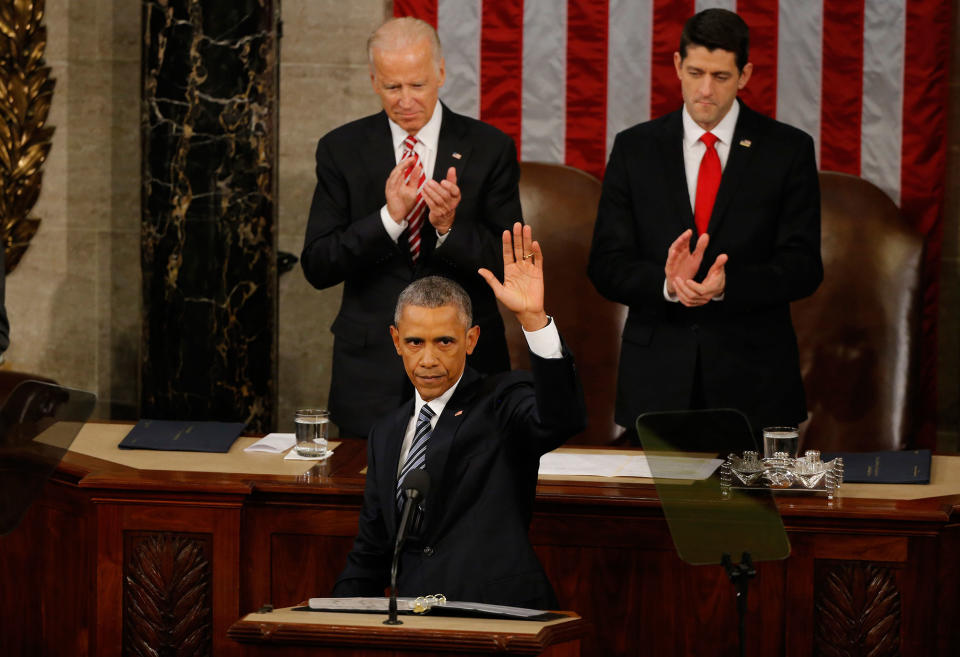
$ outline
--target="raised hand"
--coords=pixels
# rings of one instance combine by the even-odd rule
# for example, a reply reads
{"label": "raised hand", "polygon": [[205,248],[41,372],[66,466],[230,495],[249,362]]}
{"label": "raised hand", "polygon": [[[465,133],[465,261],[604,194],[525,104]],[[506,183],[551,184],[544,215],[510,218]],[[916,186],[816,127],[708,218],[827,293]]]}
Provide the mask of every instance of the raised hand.
{"label": "raised hand", "polygon": [[456,168],[450,167],[447,172],[445,179],[439,182],[432,179],[427,180],[423,187],[423,197],[429,209],[428,219],[441,236],[451,229],[455,216],[455,212],[461,198],[460,190],[457,184]]}
{"label": "raised hand", "polygon": [[409,158],[398,163],[390,173],[386,181],[385,192],[387,210],[391,217],[396,223],[400,224],[414,206],[418,192],[418,184],[421,174],[421,166],[418,162],[411,171],[411,163]]}
{"label": "raised hand", "polygon": [[544,305],[543,257],[539,243],[533,240],[531,227],[516,222],[513,227],[512,236],[510,231],[504,231],[502,236],[504,269],[504,280],[502,285],[489,269],[481,268],[478,272],[490,286],[498,300],[506,307],[513,312],[525,330],[530,331],[538,330],[547,325],[548,321]]}
{"label": "raised hand", "polygon": [[674,283],[675,279],[679,277],[685,281],[693,279],[700,267],[704,253],[709,242],[709,235],[705,233],[698,238],[694,251],[690,252],[690,242],[693,231],[688,228],[669,246],[665,269],[667,292],[672,295],[677,294]]}

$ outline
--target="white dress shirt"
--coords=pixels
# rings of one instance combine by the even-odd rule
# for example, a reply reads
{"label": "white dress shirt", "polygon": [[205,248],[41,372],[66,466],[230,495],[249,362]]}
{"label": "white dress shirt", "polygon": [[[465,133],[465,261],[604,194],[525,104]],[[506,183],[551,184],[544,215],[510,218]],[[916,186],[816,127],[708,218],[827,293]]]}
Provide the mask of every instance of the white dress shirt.
{"label": "white dress shirt", "polygon": [[[414,411],[408,423],[401,449],[397,472],[398,477],[410,450],[415,432],[417,419],[423,405],[428,403],[434,414],[430,421],[432,431],[450,398],[452,397],[462,378],[462,373],[460,379],[440,396],[426,403],[415,390]],[[559,334],[553,319],[549,318],[547,326],[535,331],[529,332],[524,329],[524,334],[531,352],[542,358],[562,358],[562,349]]]}
{"label": "white dress shirt", "polygon": [[[706,131],[695,122],[684,105],[682,112],[683,134],[683,153],[686,179],[691,210],[695,211],[695,201],[699,170],[702,159],[706,151],[706,146],[700,139]],[[739,102],[735,100],[731,108],[721,120],[710,132],[717,137],[714,147],[717,152],[721,166],[721,171],[725,170],[739,113]],[[678,302],[678,297],[668,293],[666,279],[664,279],[663,296],[667,301]],[[712,300],[722,300],[722,294]],[[696,241],[696,235],[692,241]]]}
{"label": "white dress shirt", "polygon": [[[426,124],[414,135],[418,141],[414,149],[420,160],[426,179],[431,179],[434,171],[438,149],[439,136],[442,120],[442,105],[438,99],[432,114]],[[395,222],[389,213],[385,203],[381,210],[381,218],[384,228],[395,243],[407,227],[409,222],[405,218],[399,223]],[[388,118],[395,154],[395,163],[399,164],[403,155],[403,143],[409,133],[392,120]],[[445,240],[450,231],[443,235],[437,234],[437,244],[438,248]]]}

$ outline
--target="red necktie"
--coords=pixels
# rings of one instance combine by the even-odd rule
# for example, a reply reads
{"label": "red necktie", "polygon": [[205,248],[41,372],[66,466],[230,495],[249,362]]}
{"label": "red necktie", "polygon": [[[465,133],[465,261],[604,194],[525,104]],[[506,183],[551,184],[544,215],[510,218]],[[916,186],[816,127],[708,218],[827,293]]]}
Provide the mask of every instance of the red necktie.
{"label": "red necktie", "polygon": [[695,199],[695,207],[694,216],[698,234],[704,234],[707,230],[722,174],[720,159],[714,146],[718,138],[710,132],[705,132],[700,139],[706,146],[706,150],[702,158],[699,169]]}
{"label": "red necktie", "polygon": [[[421,190],[426,178],[422,167],[418,183],[418,193],[414,205],[405,218],[408,222],[408,243],[412,259],[415,263],[419,257],[421,241],[420,232],[427,209]],[[413,170],[420,161],[414,147],[418,142],[415,136],[409,135],[404,140],[401,161],[412,158],[411,165],[404,182],[408,181]]]}

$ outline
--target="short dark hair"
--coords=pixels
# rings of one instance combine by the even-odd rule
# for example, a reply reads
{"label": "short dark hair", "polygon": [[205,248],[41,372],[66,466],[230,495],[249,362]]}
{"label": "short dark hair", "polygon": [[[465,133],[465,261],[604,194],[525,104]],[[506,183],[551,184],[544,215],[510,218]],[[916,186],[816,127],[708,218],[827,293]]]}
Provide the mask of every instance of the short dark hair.
{"label": "short dark hair", "polygon": [[456,307],[462,321],[468,330],[472,325],[472,304],[469,296],[459,284],[449,279],[439,276],[429,276],[417,280],[407,286],[400,294],[396,306],[393,325],[398,326],[403,309],[409,305],[430,308],[437,308],[448,305]]}
{"label": "short dark hair", "polygon": [[686,58],[688,45],[705,47],[710,51],[721,49],[735,54],[737,67],[741,72],[748,61],[749,51],[749,28],[740,16],[726,9],[712,8],[700,12],[688,19],[683,28],[678,50],[682,59]]}

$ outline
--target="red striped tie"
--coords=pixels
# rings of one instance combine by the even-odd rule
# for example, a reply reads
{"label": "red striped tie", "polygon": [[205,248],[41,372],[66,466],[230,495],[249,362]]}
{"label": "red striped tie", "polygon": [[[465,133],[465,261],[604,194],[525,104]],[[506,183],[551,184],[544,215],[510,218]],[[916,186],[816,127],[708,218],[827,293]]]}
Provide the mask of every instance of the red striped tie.
{"label": "red striped tie", "polygon": [[707,147],[701,161],[698,174],[695,201],[695,223],[699,234],[704,234],[707,230],[722,174],[720,160],[714,145],[718,139],[714,134],[707,132],[702,135],[700,139]]}
{"label": "red striped tie", "polygon": [[[418,259],[420,252],[421,238],[420,234],[427,208],[422,195],[422,187],[425,181],[425,175],[421,166],[421,171],[418,183],[418,193],[414,205],[405,218],[408,223],[408,241],[411,257],[415,263]],[[420,162],[419,157],[414,148],[418,141],[415,136],[409,135],[404,139],[401,161],[412,158],[411,166],[404,181],[406,183],[416,166]]]}

